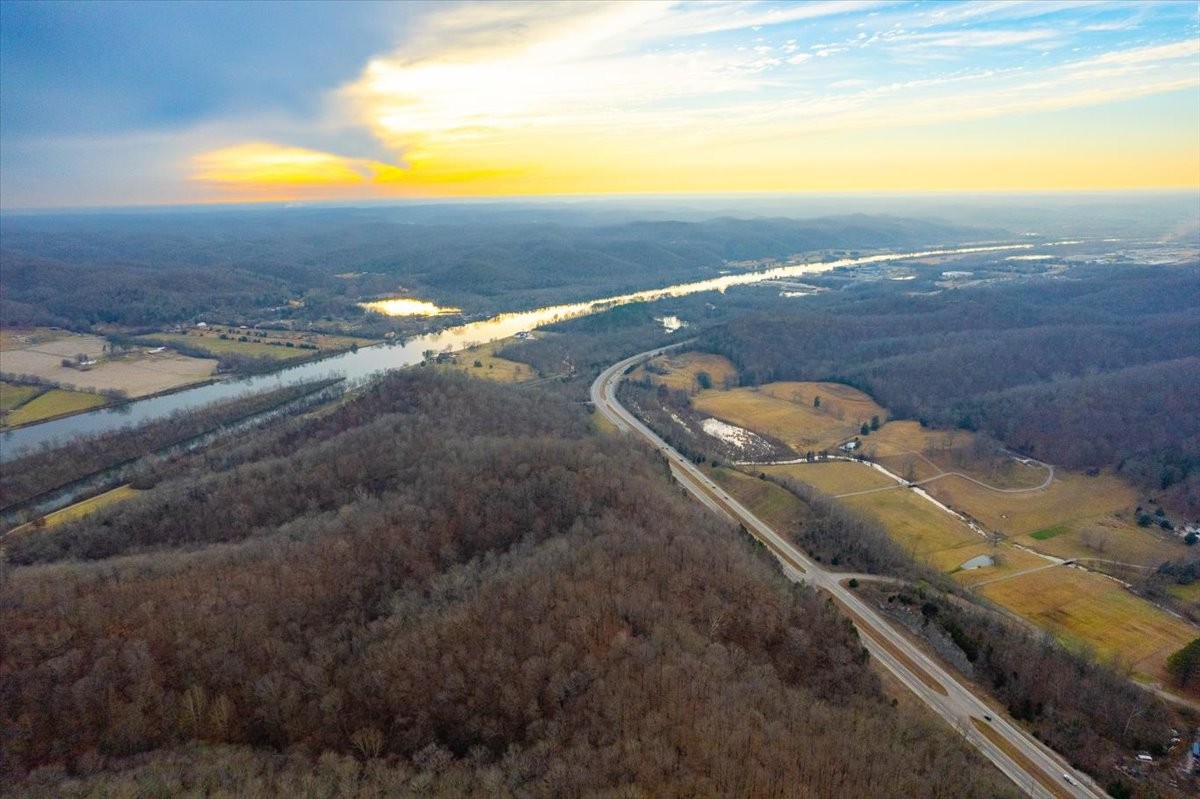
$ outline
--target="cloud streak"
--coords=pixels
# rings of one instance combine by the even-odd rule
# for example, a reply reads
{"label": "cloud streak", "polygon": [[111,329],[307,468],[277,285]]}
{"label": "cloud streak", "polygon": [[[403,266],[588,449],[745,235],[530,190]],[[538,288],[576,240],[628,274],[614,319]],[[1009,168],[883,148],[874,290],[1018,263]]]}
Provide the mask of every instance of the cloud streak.
{"label": "cloud streak", "polygon": [[[171,130],[147,112],[142,131],[136,117],[157,95],[137,94],[138,102],[122,107],[117,83],[98,96],[114,136],[157,135],[128,175],[160,173],[179,183],[175,195],[215,198],[317,197],[782,188],[808,189],[820,165],[841,163],[846,186],[891,185],[907,173],[908,151],[873,132],[888,132],[893,140],[943,142],[942,149],[977,150],[983,159],[1003,129],[1024,143],[1028,164],[1052,162],[1073,136],[1117,140],[1133,130],[1157,152],[1119,151],[1124,163],[1160,164],[1140,171],[1161,184],[1167,155],[1178,163],[1178,180],[1191,180],[1195,148],[1178,144],[1200,135],[1200,22],[1189,4],[1082,2],[771,2],[501,2],[389,6],[383,40],[347,70],[345,58],[329,60],[328,82],[316,79],[320,69],[301,70],[305,81],[286,85],[287,104],[247,101],[283,86],[306,48],[322,45],[311,34],[290,53],[273,36],[269,53],[239,44],[237,70],[219,69],[220,92],[204,86],[202,65],[187,63],[188,85],[174,88],[227,104],[206,112],[201,105]],[[31,137],[5,127],[1,197],[8,204],[40,185],[38,171],[62,162],[81,184],[89,174],[86,130]],[[39,55],[12,46],[21,28],[6,11],[4,86],[28,85],[19,98],[38,96],[21,58]],[[336,23],[327,8],[317,20],[288,29],[307,32]],[[374,6],[354,6],[357,32]],[[962,173],[963,187],[985,187],[984,178]],[[865,136],[873,143],[856,158],[849,148]],[[119,60],[96,74],[122,76]],[[192,43],[187,53],[207,52],[204,43]],[[139,152],[104,142],[110,152]],[[1138,102],[1139,117],[1121,110]]]}

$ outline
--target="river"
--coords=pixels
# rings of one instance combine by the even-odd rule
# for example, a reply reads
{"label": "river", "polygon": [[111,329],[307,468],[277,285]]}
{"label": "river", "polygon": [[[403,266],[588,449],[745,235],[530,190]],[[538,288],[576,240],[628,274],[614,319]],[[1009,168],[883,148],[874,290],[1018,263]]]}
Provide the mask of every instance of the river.
{"label": "river", "polygon": [[0,439],[0,461],[10,460],[26,448],[33,448],[77,435],[109,431],[248,392],[273,388],[284,384],[337,374],[355,380],[384,370],[419,364],[427,351],[460,350],[474,344],[501,339],[551,323],[595,313],[618,305],[668,298],[759,283],[764,281],[820,273],[843,267],[945,255],[1033,249],[1033,244],[1009,244],[874,255],[819,263],[793,265],[736,274],[581,302],[505,314],[413,338],[402,344],[378,345],[248,378],[226,380],[169,394],[135,401],[116,407],[83,413],[6,432]]}

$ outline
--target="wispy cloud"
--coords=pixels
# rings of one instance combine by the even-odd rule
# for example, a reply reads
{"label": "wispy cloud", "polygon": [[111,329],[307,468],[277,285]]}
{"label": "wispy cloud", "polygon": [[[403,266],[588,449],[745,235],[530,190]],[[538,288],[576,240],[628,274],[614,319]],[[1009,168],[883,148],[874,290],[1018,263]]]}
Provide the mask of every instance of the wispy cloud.
{"label": "wispy cloud", "polygon": [[[298,147],[280,137],[206,152],[192,162],[194,180],[222,187],[269,183],[318,186],[384,186],[532,180],[568,182],[601,172],[596,153],[624,153],[610,171],[650,168],[651,161],[710,161],[712,151],[753,143],[767,162],[799,136],[829,132],[927,126],[1099,105],[1200,86],[1200,46],[1195,37],[1141,45],[1113,40],[1111,49],[1095,52],[1101,39],[1082,41],[1081,36],[1115,36],[1107,20],[1124,6],[1069,2],[935,4],[915,12],[907,5],[877,2],[810,4],[616,2],[608,3],[483,3],[439,8],[413,26],[400,47],[372,58],[358,77],[330,95],[324,127],[343,125],[367,130],[389,156]],[[1065,54],[1069,44],[1090,45],[1085,56],[1038,59],[1049,47]]]}

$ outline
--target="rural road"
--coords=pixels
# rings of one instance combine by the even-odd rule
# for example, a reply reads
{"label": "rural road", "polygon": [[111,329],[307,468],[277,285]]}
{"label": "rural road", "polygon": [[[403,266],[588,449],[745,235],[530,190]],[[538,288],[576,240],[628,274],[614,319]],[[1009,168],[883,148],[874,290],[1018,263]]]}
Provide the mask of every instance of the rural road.
{"label": "rural road", "polygon": [[840,583],[847,575],[827,571],[754,515],[629,412],[616,399],[617,387],[629,367],[674,348],[670,346],[631,356],[605,369],[590,388],[592,405],[622,432],[643,438],[667,460],[676,479],[704,505],[742,525],[777,556],[787,577],[828,593],[855,624],[869,653],[978,749],[1023,791],[1034,797],[1103,799],[1105,795],[1090,778],[1068,766],[1058,754],[1041,744],[987,704],[954,675],[944,669],[877,614],[873,608]]}

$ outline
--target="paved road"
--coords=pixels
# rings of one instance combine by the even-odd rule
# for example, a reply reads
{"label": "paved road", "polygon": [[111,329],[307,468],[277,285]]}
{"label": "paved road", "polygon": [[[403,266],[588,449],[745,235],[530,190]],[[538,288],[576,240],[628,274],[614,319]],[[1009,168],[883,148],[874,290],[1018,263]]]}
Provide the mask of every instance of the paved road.
{"label": "paved road", "polygon": [[847,576],[826,571],[715,484],[693,463],[681,455],[635,417],[616,400],[616,389],[628,368],[673,348],[662,348],[627,358],[603,371],[590,388],[593,406],[623,432],[643,438],[666,458],[676,479],[704,505],[742,525],[776,555],[788,577],[829,593],[854,622],[868,651],[926,704],[949,723],[1030,796],[1046,797],[1102,799],[1105,795],[1090,778],[1069,767],[1056,753],[1045,747],[989,706],[953,675],[930,658],[849,589],[839,583]]}

